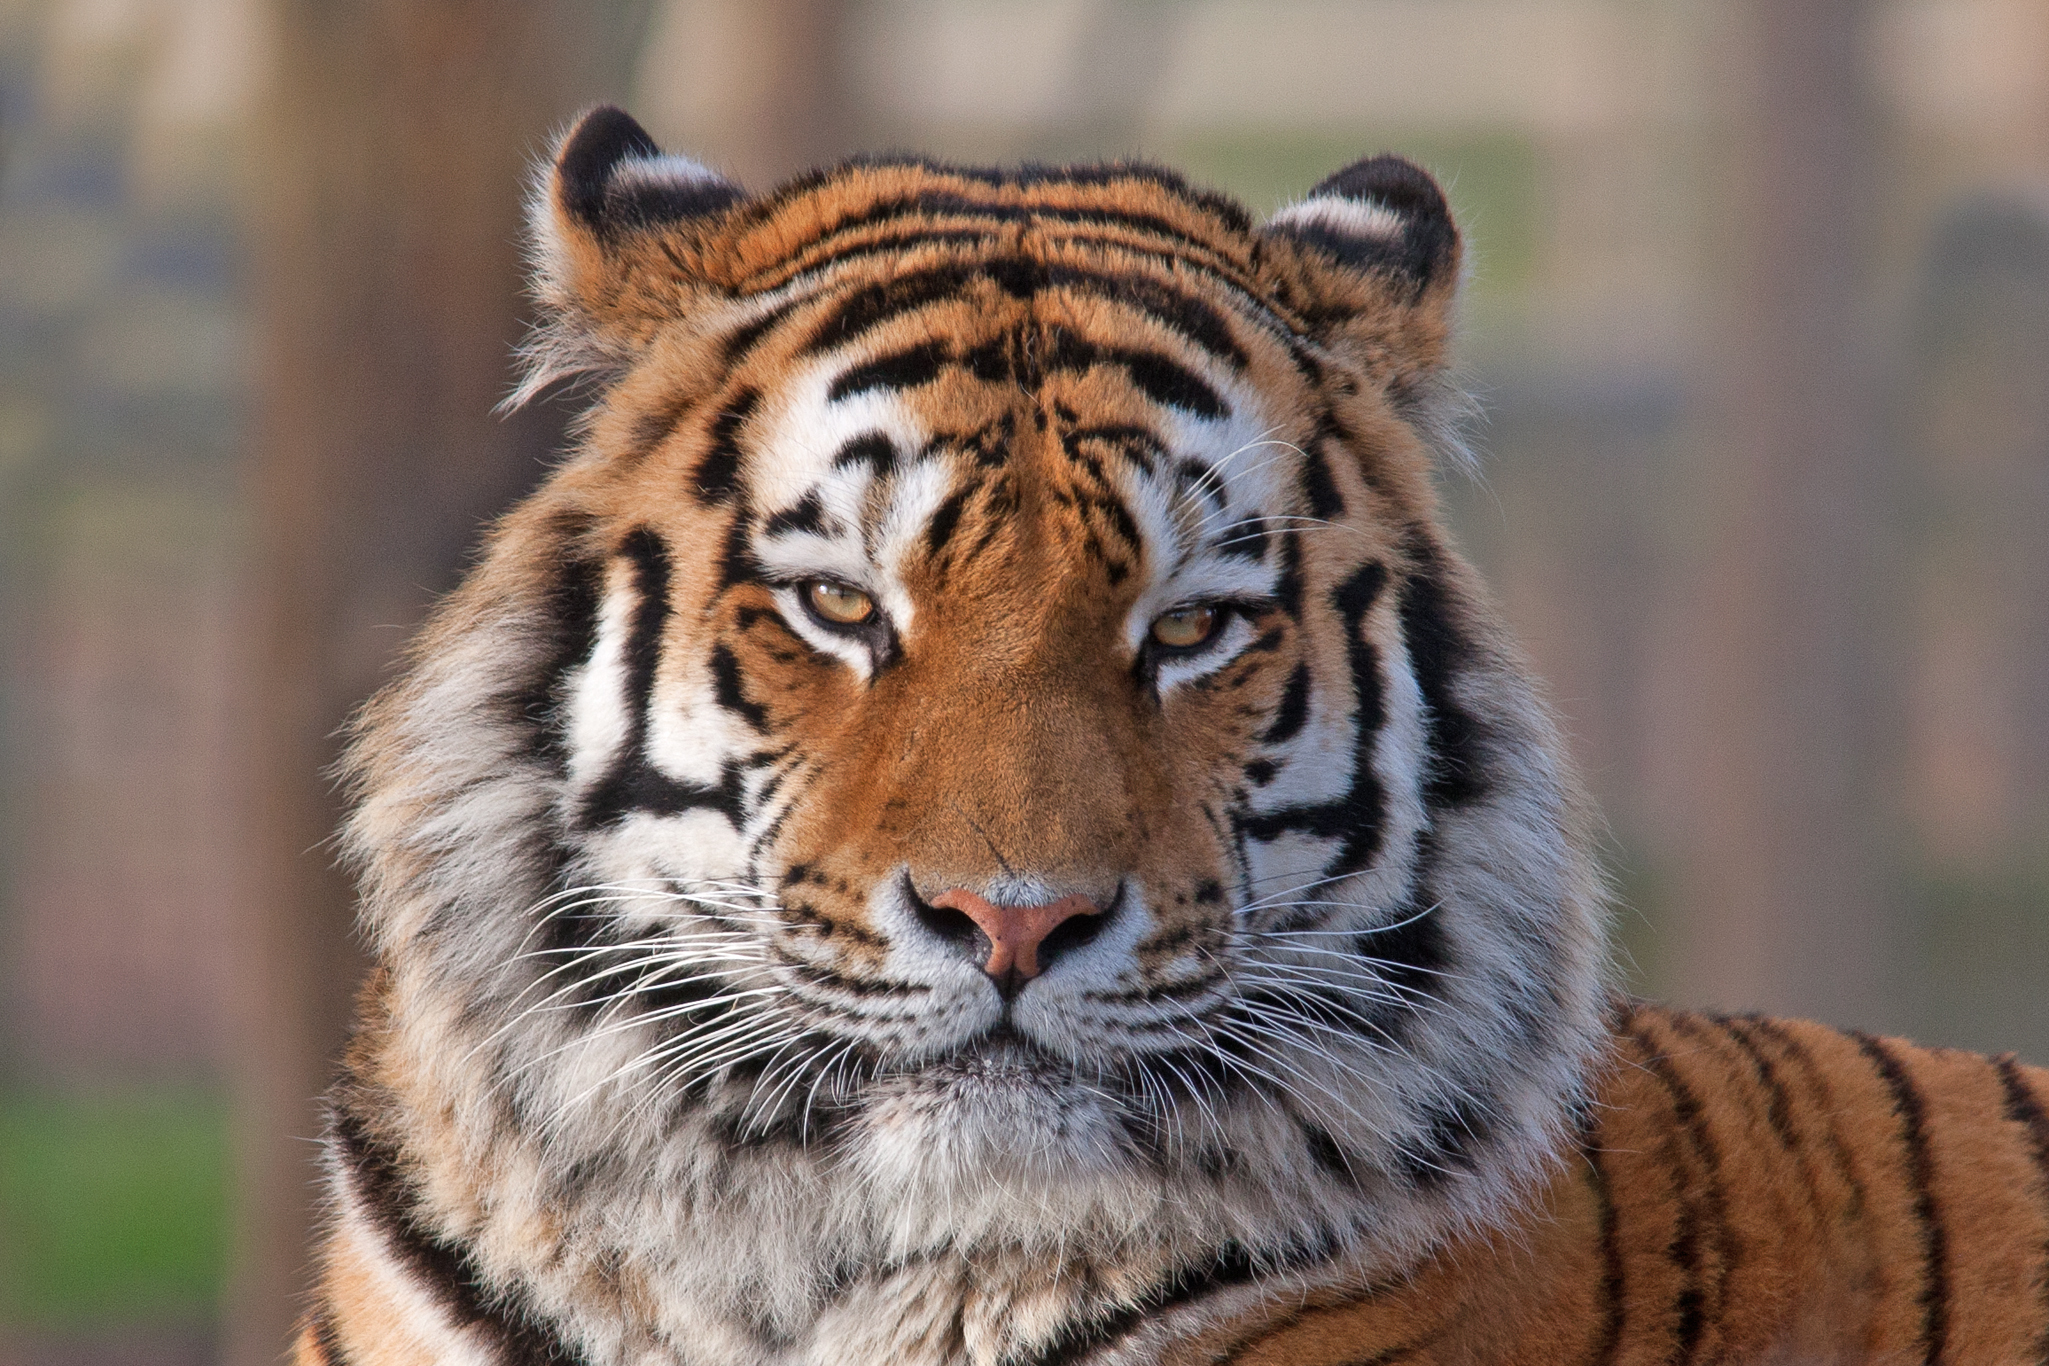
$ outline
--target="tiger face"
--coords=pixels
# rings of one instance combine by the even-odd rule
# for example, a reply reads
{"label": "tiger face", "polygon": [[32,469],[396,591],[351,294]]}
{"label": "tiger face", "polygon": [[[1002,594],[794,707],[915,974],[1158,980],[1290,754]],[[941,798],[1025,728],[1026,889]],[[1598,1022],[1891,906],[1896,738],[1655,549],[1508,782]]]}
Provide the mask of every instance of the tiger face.
{"label": "tiger face", "polygon": [[[1446,452],[1446,341],[1460,242],[1430,177],[1391,156],[1357,163],[1269,222],[1143,165],[993,174],[898,160],[848,164],[758,198],[655,146],[623,113],[598,110],[565,141],[534,206],[542,328],[522,397],[575,373],[598,389],[569,461],[495,532],[483,562],[426,633],[410,673],[366,712],[351,764],[361,803],[350,833],[380,967],[365,1032],[393,1143],[472,1164],[440,1194],[450,1224],[518,1262],[508,1208],[549,1209],[547,1265],[602,1261],[703,1299],[744,1281],[788,1332],[850,1266],[950,1249],[995,1258],[1025,1247],[1155,1249],[1230,1246],[1267,1271],[1298,1258],[1421,1245],[1449,1225],[1484,1218],[1547,1162],[1575,1102],[1603,1003],[1599,897],[1549,723],[1438,520],[1431,465]],[[678,1249],[678,1230],[729,1216],[776,1247],[743,1271]]]}

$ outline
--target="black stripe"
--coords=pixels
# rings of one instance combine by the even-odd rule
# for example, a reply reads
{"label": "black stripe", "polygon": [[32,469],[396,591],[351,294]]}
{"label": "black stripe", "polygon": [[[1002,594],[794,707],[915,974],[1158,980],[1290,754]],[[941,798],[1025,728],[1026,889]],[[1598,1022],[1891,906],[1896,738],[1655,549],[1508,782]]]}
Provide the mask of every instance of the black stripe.
{"label": "black stripe", "polygon": [[1298,663],[1291,674],[1271,722],[1266,730],[1259,737],[1263,743],[1278,744],[1293,739],[1302,729],[1308,717],[1311,674],[1310,665],[1305,661]]}
{"label": "black stripe", "polygon": [[719,784],[711,786],[675,779],[653,767],[642,754],[637,753],[590,790],[577,820],[581,829],[594,830],[614,825],[634,812],[668,817],[692,810],[710,810],[721,814],[737,831],[744,825],[746,804],[742,766],[729,760],[723,765]]}
{"label": "black stripe", "polygon": [[1048,328],[1045,349],[1035,357],[1040,374],[1083,373],[1101,365],[1125,368],[1135,385],[1156,403],[1182,409],[1208,419],[1228,417],[1231,409],[1208,383],[1172,358],[1156,352],[1100,346],[1065,328]]}
{"label": "black stripe", "polygon": [[505,712],[515,725],[529,729],[524,753],[545,763],[558,777],[567,772],[567,755],[562,715],[562,688],[567,672],[588,660],[595,646],[604,561],[584,550],[583,541],[596,522],[584,514],[565,514],[552,519],[538,560],[560,567],[543,594],[539,614],[537,666],[503,701]]}
{"label": "black stripe", "polygon": [[1342,516],[1346,509],[1344,500],[1334,481],[1328,462],[1319,443],[1312,443],[1304,453],[1302,472],[1303,489],[1311,517],[1326,520],[1332,520]]}
{"label": "black stripe", "polygon": [[1426,706],[1426,739],[1432,758],[1423,796],[1432,808],[1461,807],[1483,798],[1488,793],[1486,728],[1453,694],[1457,676],[1472,664],[1473,648],[1464,633],[1434,549],[1425,549],[1419,563],[1404,582],[1400,612],[1402,631]]}
{"label": "black stripe", "polygon": [[899,457],[896,448],[889,438],[879,432],[872,432],[850,439],[835,455],[832,468],[839,469],[846,468],[858,463],[867,463],[878,477],[889,475]]}
{"label": "black stripe", "polygon": [[744,822],[744,776],[740,764],[730,761],[723,766],[720,784],[714,788],[678,780],[655,768],[645,753],[651,698],[661,654],[662,638],[670,615],[669,590],[670,565],[666,549],[653,531],[641,526],[627,535],[618,552],[633,565],[637,599],[624,652],[623,703],[629,715],[628,732],[611,769],[583,798],[577,824],[587,830],[614,824],[636,810],[671,816],[694,808],[719,811],[737,830]]}
{"label": "black stripe", "polygon": [[788,301],[766,312],[759,317],[727,334],[723,341],[722,348],[724,365],[729,369],[747,357],[762,339],[797,308],[810,301],[807,297]]}
{"label": "black stripe", "polygon": [[741,716],[750,727],[759,733],[768,730],[768,718],[765,708],[747,697],[737,659],[725,642],[719,642],[712,649],[708,662],[714,685],[714,699],[720,707]]}
{"label": "black stripe", "polygon": [[1835,1170],[1851,1194],[1851,1213],[1861,1219],[1867,1208],[1864,1186],[1836,1124],[1836,1117],[1840,1112],[1827,1079],[1806,1048],[1777,1022],[1753,1013],[1742,1017],[1751,1031],[1772,1041],[1783,1057],[1799,1069],[1806,1081]]}
{"label": "black stripe", "polygon": [[[1411,1184],[1425,1191],[1442,1190],[1456,1174],[1473,1172],[1499,1124],[1492,1105],[1483,1099],[1467,1095],[1434,1105],[1427,1110],[1427,1122],[1420,1142],[1402,1147],[1396,1157],[1396,1167]],[[1437,919],[1433,916],[1425,918],[1426,923]]]}
{"label": "black stripe", "polygon": [[1222,555],[1250,560],[1256,562],[1263,560],[1271,539],[1265,519],[1256,517],[1238,521],[1224,528],[1218,539],[1211,542],[1212,548]]}
{"label": "black stripe", "polygon": [[823,530],[826,517],[824,505],[814,489],[805,494],[797,503],[770,516],[764,526],[764,534],[771,536],[789,533],[818,533]]}
{"label": "black stripe", "polygon": [[972,485],[955,492],[945,500],[935,512],[927,527],[926,540],[929,555],[937,557],[954,534],[963,511],[978,489]]}
{"label": "black stripe", "polygon": [[402,1260],[416,1281],[443,1306],[458,1327],[487,1337],[503,1366],[581,1366],[585,1358],[562,1340],[531,1308],[517,1289],[492,1288],[465,1248],[428,1230],[419,1216],[417,1199],[395,1150],[377,1141],[353,1112],[338,1105],[331,1114],[331,1133],[340,1161],[349,1174],[352,1187],[389,1250]]}
{"label": "black stripe", "polygon": [[[1075,426],[1064,431],[1060,438],[1065,454],[1102,476],[1102,460],[1105,455],[1113,455],[1129,462],[1149,477],[1169,452],[1155,431],[1142,426],[1129,424],[1106,424],[1094,426]],[[1214,477],[1207,466],[1201,466],[1204,471]]]}
{"label": "black stripe", "polygon": [[688,390],[673,395],[652,409],[635,416],[629,425],[628,447],[625,453],[625,462],[631,464],[640,462],[673,431],[694,404],[694,397]]}
{"label": "black stripe", "polygon": [[742,453],[738,441],[738,433],[758,404],[760,396],[756,389],[746,388],[739,391],[711,422],[709,446],[697,469],[695,478],[699,500],[708,503],[729,502],[737,492]]}
{"label": "black stripe", "polygon": [[1894,1115],[1899,1118],[1908,1187],[1912,1193],[1915,1216],[1920,1226],[1923,1263],[1923,1286],[1918,1298],[1923,1318],[1920,1343],[1925,1363],[1936,1366],[1946,1352],[1948,1331],[1949,1281],[1947,1234],[1933,1191],[1934,1169],[1926,1132],[1926,1104],[1898,1057],[1880,1039],[1854,1030],[1850,1035],[1883,1079],[1892,1095]]}
{"label": "black stripe", "polygon": [[980,279],[987,279],[1014,297],[1029,298],[1037,286],[1031,264],[1010,257],[972,266],[957,262],[868,284],[849,293],[819,320],[798,353],[807,356],[852,343],[890,321],[936,302],[957,299]]}
{"label": "black stripe", "polygon": [[[1790,1111],[1790,1098],[1774,1064],[1766,1057],[1744,1026],[1746,1022],[1722,1016],[1711,1016],[1712,1021],[1732,1040],[1748,1059],[1766,1095],[1766,1115],[1768,1123],[1782,1147],[1791,1152],[1798,1152],[1801,1146],[1792,1125]],[[1810,1179],[1810,1195],[1814,1194]]]}
{"label": "black stripe", "polygon": [[[2038,1173],[2039,1193],[2045,1205],[2045,1215],[2049,1215],[2049,1116],[2038,1097],[2034,1095],[2013,1056],[2009,1054],[1994,1060],[2005,1093],[2004,1113],[2008,1120],[2023,1127],[2028,1136],[2031,1153]],[[2049,1363],[2049,1242],[2044,1242],[2044,1269],[2040,1278],[2043,1319],[2034,1349],[2036,1361]]]}
{"label": "black stripe", "polygon": [[1406,899],[1387,927],[1362,931],[1353,941],[1354,952],[1369,960],[1389,987],[1395,1000],[1375,1005],[1373,1020],[1397,1045],[1405,1041],[1407,1025],[1424,1004],[1440,998],[1453,963],[1452,947],[1430,881],[1436,858],[1435,839],[1427,832],[1418,838],[1416,879]]}
{"label": "black stripe", "polygon": [[[1062,246],[1092,248],[1147,263],[1180,277],[1198,276],[1234,295],[1240,314],[1282,343],[1299,372],[1313,383],[1320,382],[1321,367],[1302,347],[1297,324],[1286,316],[1260,283],[1208,243],[1177,235],[1173,244],[1147,245],[1124,238],[1081,231],[1062,234]],[[938,228],[915,218],[897,220],[904,232],[835,245],[838,238],[875,224],[865,214],[849,221],[858,227],[843,234],[836,229],[794,249],[781,260],[748,278],[741,287],[743,294],[754,295],[785,288],[798,279],[873,256],[901,256],[927,245],[990,249],[1001,243],[1001,215],[983,215],[986,221],[972,228]],[[777,312],[778,319],[815,300],[815,295],[785,303]],[[1079,220],[1062,217],[1070,226]]]}
{"label": "black stripe", "polygon": [[901,389],[918,387],[935,379],[948,358],[945,345],[937,341],[929,341],[852,367],[835,379],[828,392],[830,401],[839,401],[853,395],[877,389]]}
{"label": "black stripe", "polygon": [[[810,239],[789,245],[784,260],[828,249],[834,240],[876,226],[903,220],[928,229],[957,229],[967,225],[947,219],[999,224],[1043,222],[1125,230],[1162,239],[1174,246],[1176,257],[1191,249],[1215,260],[1226,260],[1212,241],[1194,236],[1159,215],[1096,206],[1086,207],[1011,202],[971,196],[955,191],[934,189],[877,199],[857,212],[835,220]],[[770,218],[777,209],[833,178],[833,171],[797,179],[756,210],[757,219]],[[1230,205],[1229,219],[1243,223],[1243,210]],[[770,272],[766,269],[747,283],[753,289]],[[1241,283],[1240,288],[1256,299],[1261,296]],[[941,173],[973,175],[978,173],[949,170]]]}
{"label": "black stripe", "polygon": [[[1671,1248],[1671,1258],[1682,1270],[1682,1286],[1675,1305],[1678,1314],[1673,1352],[1668,1359],[1674,1366],[1685,1366],[1696,1358],[1707,1326],[1726,1308],[1726,1284],[1730,1268],[1731,1239],[1718,1153],[1707,1131],[1698,1100],[1648,1033],[1633,1021],[1622,1029],[1643,1051],[1648,1070],[1666,1092],[1687,1143],[1701,1167],[1704,1178],[1698,1204],[1690,1197],[1680,1162],[1672,1161],[1674,1192],[1681,1205],[1680,1223]],[[1711,1222],[1720,1264],[1712,1305],[1704,1287],[1705,1259],[1700,1245],[1704,1222]]]}
{"label": "black stripe", "polygon": [[[1354,727],[1351,782],[1346,794],[1327,802],[1287,806],[1271,812],[1250,812],[1234,815],[1234,822],[1251,838],[1269,842],[1289,833],[1305,833],[1321,838],[1341,838],[1344,842],[1323,871],[1326,876],[1338,876],[1368,867],[1379,852],[1385,817],[1385,792],[1372,764],[1386,717],[1378,651],[1364,633],[1364,620],[1387,583],[1386,567],[1377,561],[1362,566],[1331,591],[1330,601],[1343,623],[1353,690],[1352,722]],[[1262,738],[1269,743],[1299,731],[1306,711],[1307,665],[1303,663],[1292,676],[1274,720]],[[1303,680],[1298,696],[1296,679]]]}
{"label": "black stripe", "polygon": [[1620,1242],[1619,1212],[1600,1149],[1590,1135],[1583,1145],[1582,1152],[1590,1168],[1599,1214],[1599,1232],[1602,1261],[1602,1320],[1600,1334],[1588,1359],[1589,1366],[1611,1366],[1618,1360],[1627,1310],[1627,1286],[1626,1265]]}
{"label": "black stripe", "polygon": [[1712,1016],[1713,1020],[1736,1045],[1750,1063],[1759,1084],[1764,1089],[1766,1119],[1782,1148],[1792,1157],[1810,1208],[1819,1219],[1824,1203],[1820,1177],[1814,1161],[1793,1124],[1791,1095],[1777,1066],[1765,1053],[1753,1036],[1754,1020]]}
{"label": "black stripe", "polygon": [[851,343],[884,324],[929,305],[957,298],[979,281],[987,279],[1012,298],[1029,299],[1043,290],[1058,289],[1102,299],[1142,314],[1226,363],[1242,367],[1248,360],[1221,313],[1207,303],[1146,276],[1129,272],[1109,274],[1011,257],[994,257],[971,262],[958,262],[873,283],[853,291],[816,325],[800,354],[812,354]]}

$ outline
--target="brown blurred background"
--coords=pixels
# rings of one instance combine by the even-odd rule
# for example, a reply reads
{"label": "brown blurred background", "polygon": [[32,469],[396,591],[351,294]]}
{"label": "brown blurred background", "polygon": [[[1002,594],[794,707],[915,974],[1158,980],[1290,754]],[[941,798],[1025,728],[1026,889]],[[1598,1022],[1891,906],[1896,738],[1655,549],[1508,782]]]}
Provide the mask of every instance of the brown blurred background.
{"label": "brown blurred background", "polygon": [[560,404],[494,419],[519,326],[519,183],[550,132],[585,102],[623,100],[663,140],[759,185],[843,151],[906,147],[978,161],[1150,154],[1270,210],[1356,155],[1392,147],[1440,172],[1472,244],[1463,354],[1483,408],[1484,475],[1445,481],[1460,529],[1546,677],[1607,819],[1621,935],[1638,989],[1692,1003],[1784,1011],[2049,1059],[2049,0],[358,0],[0,0],[0,1364],[270,1362],[278,1356],[303,1268],[315,1108],[357,969],[345,887],[329,868],[331,734],[459,570],[483,523],[542,475],[564,429]]}

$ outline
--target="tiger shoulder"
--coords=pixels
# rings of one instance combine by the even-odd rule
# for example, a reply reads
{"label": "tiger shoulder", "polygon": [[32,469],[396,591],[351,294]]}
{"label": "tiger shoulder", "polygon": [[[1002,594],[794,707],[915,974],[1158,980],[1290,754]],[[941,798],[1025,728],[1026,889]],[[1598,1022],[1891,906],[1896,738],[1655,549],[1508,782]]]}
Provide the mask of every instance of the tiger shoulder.
{"label": "tiger shoulder", "polygon": [[330,1110],[318,1283],[294,1351],[298,1365],[1043,1366],[1078,1363],[2013,1363],[2049,1361],[2049,1075],[2019,1064],[1784,1021],[1673,1013],[1617,995],[1586,803],[1527,668],[1443,528],[1432,469],[1460,454],[1447,348],[1461,242],[1437,184],[1399,157],[1356,162],[1267,220],[1148,164],[984,171],[898,158],[848,163],[753,196],[601,107],[564,137],[531,205],[535,287],[547,319],[526,348],[522,399],[575,376],[595,395],[564,464],[502,523],[353,732],[347,846],[375,965]]}

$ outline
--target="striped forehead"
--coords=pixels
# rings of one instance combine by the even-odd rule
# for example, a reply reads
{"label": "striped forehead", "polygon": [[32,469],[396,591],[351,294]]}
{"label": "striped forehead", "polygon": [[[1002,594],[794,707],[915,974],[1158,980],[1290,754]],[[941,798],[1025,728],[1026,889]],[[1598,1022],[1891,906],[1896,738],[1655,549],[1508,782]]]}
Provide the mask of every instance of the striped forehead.
{"label": "striped forehead", "polygon": [[1045,424],[1047,448],[1104,483],[1136,527],[1148,589],[1168,584],[1180,597],[1257,595],[1270,589],[1269,534],[1288,512],[1297,452],[1269,416],[1271,405],[1242,366],[1159,327],[1120,327],[1108,338],[1072,326],[1074,313],[1058,300],[1029,319],[1001,318],[984,327],[921,328],[916,314],[790,364],[763,402],[746,454],[751,506],[756,510],[755,556],[772,574],[825,574],[881,590],[953,498],[983,471],[1010,465],[1025,431]]}

